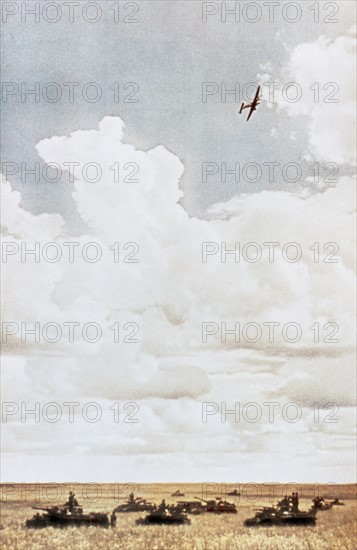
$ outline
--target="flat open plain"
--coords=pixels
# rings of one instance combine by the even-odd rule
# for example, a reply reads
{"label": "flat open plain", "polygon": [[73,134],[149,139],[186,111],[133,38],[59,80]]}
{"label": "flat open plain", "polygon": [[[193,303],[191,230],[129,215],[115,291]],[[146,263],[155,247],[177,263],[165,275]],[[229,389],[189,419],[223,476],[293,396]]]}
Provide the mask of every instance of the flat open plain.
{"label": "flat open plain", "polygon": [[[254,508],[274,503],[288,492],[296,489],[292,486],[262,484],[258,486],[231,484],[224,485],[200,484],[137,484],[107,484],[5,484],[1,485],[2,507],[0,535],[2,550],[89,550],[96,549],[115,550],[258,550],[356,550],[356,486],[351,484],[329,489],[325,486],[311,485],[299,485],[300,509],[307,510],[310,506],[312,497],[318,495],[334,498],[338,497],[345,502],[345,506],[335,507],[328,511],[318,512],[316,526],[248,528],[243,526],[243,520],[254,515]],[[192,524],[188,526],[136,526],[135,520],[146,515],[142,513],[117,514],[117,528],[86,527],[61,529],[48,528],[40,530],[26,529],[22,525],[36,512],[30,508],[35,505],[63,504],[67,498],[69,489],[73,489],[84,511],[96,511],[111,512],[133,489],[135,495],[159,503],[164,497],[167,503],[175,503],[177,499],[170,496],[177,488],[185,494],[185,499],[193,500],[195,496],[204,497],[224,496],[235,487],[242,495],[226,497],[229,501],[237,503],[238,515],[226,514],[219,515],[205,514],[199,516],[191,515]]]}

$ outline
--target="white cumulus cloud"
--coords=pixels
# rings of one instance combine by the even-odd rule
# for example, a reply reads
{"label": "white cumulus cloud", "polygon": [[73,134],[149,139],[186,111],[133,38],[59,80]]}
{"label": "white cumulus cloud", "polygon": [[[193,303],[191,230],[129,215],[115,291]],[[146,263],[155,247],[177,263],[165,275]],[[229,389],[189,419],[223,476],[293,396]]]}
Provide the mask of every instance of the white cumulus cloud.
{"label": "white cumulus cloud", "polygon": [[[262,437],[257,447],[254,436],[270,431],[266,419],[253,426],[242,426],[216,419],[202,424],[201,403],[207,401],[234,403],[236,399],[262,402],[273,397],[300,399],[306,388],[313,388],[307,401],[332,398],[326,384],[319,386],[318,379],[325,376],[324,356],[343,357],[349,373],[353,340],[354,247],[352,243],[354,180],[344,176],[336,187],[304,199],[287,192],[270,192],[236,197],[211,209],[207,221],[189,217],[179,202],[182,194],[179,185],[184,168],[182,162],[163,146],[142,152],[124,141],[124,124],[120,118],[105,117],[97,130],[75,131],[69,136],[54,137],[41,141],[36,148],[45,162],[57,162],[64,170],[68,162],[84,164],[97,161],[103,172],[98,183],[88,183],[78,170],[73,197],[77,208],[89,231],[75,239],[80,251],[87,242],[98,242],[104,256],[96,263],[87,263],[79,253],[71,264],[64,255],[57,263],[21,261],[19,252],[11,255],[3,265],[4,293],[3,320],[16,322],[97,322],[104,330],[102,339],[94,345],[81,340],[71,343],[21,342],[20,333],[9,337],[5,348],[9,355],[4,365],[4,389],[7,401],[59,400],[96,400],[108,409],[111,400],[137,400],[145,412],[139,423],[125,428],[122,444],[115,441],[112,418],[83,430],[54,424],[27,425],[14,420],[6,425],[4,440],[10,454],[16,451],[16,437],[27,437],[26,448],[32,459],[16,465],[25,479],[41,455],[50,453],[49,441],[57,455],[65,452],[61,439],[73,445],[73,472],[84,459],[90,479],[91,459],[74,452],[81,447],[107,456],[108,476],[115,477],[111,459],[117,453],[138,455],[124,470],[135,475],[141,453],[154,466],[157,452],[166,477],[175,476],[172,452],[185,449],[183,459],[196,468],[200,462],[212,476],[224,470],[217,470],[217,458],[222,450],[244,461],[250,451],[252,464],[258,467],[262,452],[272,452],[270,439]],[[20,197],[6,181],[3,186],[4,242],[15,245],[54,242],[63,250],[69,239],[64,222],[58,214],[34,216],[20,206]],[[249,322],[297,322],[305,329],[300,342],[293,346],[280,338],[271,345],[266,333],[258,344],[230,339],[223,343],[219,335],[202,342],[202,322],[227,323],[228,327]],[[251,242],[277,242],[275,262],[269,263],[266,248],[261,262],[234,262],[231,256],[222,264],[219,251],[202,263],[202,243],[227,244],[227,248]],[[339,344],[314,343],[310,327],[315,321],[324,324],[333,321],[339,324]],[[139,329],[138,343],[114,343],[109,324],[133,322]],[[112,243],[138,243],[138,263],[113,263]],[[351,405],[350,375],[341,378],[330,362],[329,377],[332,386],[338,380],[338,399],[347,406]],[[114,182],[112,166],[117,162],[121,168],[132,162],[139,167],[137,182]],[[337,263],[322,262],[329,250],[321,252],[317,263],[310,247],[315,243],[339,243],[334,252]],[[283,259],[282,250],[287,242],[297,242],[303,253],[300,261],[292,264]],[[309,430],[314,420],[305,418],[296,430],[301,442],[308,436],[309,448],[314,448]],[[286,424],[275,433],[277,449],[289,442]],[[291,455],[291,461],[303,474],[305,457]],[[328,452],[330,434],[326,434],[321,446]],[[292,370],[301,374],[293,386]],[[5,464],[11,476],[11,460]],[[195,476],[192,468],[186,478]]]}

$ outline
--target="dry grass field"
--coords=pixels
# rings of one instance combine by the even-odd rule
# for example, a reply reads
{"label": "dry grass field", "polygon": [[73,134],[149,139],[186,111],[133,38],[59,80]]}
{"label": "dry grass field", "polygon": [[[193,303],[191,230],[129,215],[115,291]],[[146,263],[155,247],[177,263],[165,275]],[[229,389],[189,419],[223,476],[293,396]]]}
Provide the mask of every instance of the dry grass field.
{"label": "dry grass field", "polygon": [[[86,527],[61,529],[48,528],[40,530],[23,528],[24,521],[35,513],[30,506],[53,504],[58,489],[59,498],[55,503],[64,503],[68,494],[68,490],[74,488],[76,496],[86,511],[100,511],[111,512],[123,499],[118,500],[118,493],[123,496],[127,495],[131,488],[117,485],[60,485],[54,490],[53,486],[40,485],[2,485],[1,546],[3,550],[90,550],[94,549],[111,550],[261,550],[356,550],[356,487],[352,485],[339,486],[337,494],[330,494],[344,500],[346,505],[318,513],[316,526],[248,528],[243,526],[243,520],[254,515],[254,508],[261,505],[268,505],[280,498],[285,490],[281,486],[265,485],[258,496],[253,486],[243,488],[243,497],[226,497],[238,506],[238,515],[225,514],[221,515],[204,514],[199,516],[190,516],[192,524],[188,526],[136,526],[135,520],[146,515],[142,513],[117,514],[117,524],[115,528]],[[163,497],[169,504],[177,500],[169,495],[179,488],[188,500],[204,496],[203,484],[142,484],[135,488],[135,494],[159,503]],[[309,508],[312,497],[318,494],[330,496],[316,486],[305,485],[299,487],[301,510]],[[95,492],[102,493],[94,499]],[[221,496],[220,490],[215,495]]]}

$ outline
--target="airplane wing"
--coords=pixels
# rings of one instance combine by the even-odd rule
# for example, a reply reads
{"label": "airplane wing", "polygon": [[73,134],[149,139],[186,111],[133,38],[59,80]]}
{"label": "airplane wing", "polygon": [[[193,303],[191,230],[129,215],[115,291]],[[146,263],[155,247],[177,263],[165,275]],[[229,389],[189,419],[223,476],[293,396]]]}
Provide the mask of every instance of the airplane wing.
{"label": "airplane wing", "polygon": [[254,104],[256,105],[258,102],[260,98],[259,95],[260,97],[260,86],[258,86],[256,94],[254,98],[253,103]]}
{"label": "airplane wing", "polygon": [[249,113],[247,119],[248,122],[251,117],[253,113],[256,109],[255,105],[253,104],[255,103],[251,104],[250,112]]}
{"label": "airplane wing", "polygon": [[259,85],[253,101],[251,105],[250,104],[250,108],[251,106],[249,114],[247,118],[247,122],[250,119],[253,113],[256,109],[256,106],[259,104],[260,100],[260,87]]}

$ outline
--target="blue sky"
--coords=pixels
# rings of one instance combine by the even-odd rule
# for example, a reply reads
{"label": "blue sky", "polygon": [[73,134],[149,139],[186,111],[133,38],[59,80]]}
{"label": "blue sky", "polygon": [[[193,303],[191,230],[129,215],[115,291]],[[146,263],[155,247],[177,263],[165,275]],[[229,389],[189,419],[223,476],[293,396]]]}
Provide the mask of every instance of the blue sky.
{"label": "blue sky", "polygon": [[[202,183],[201,170],[202,162],[224,162],[228,165],[277,161],[282,163],[300,160],[307,149],[307,121],[304,117],[291,119],[284,112],[277,115],[276,109],[261,109],[253,124],[245,125],[237,113],[239,105],[232,96],[222,103],[219,94],[202,103],[202,82],[226,82],[229,89],[236,82],[245,83],[257,80],[257,75],[266,73],[259,67],[271,63],[273,79],[285,83],[284,75],[279,74],[279,68],[286,64],[291,49],[301,42],[314,42],[322,33],[332,39],[348,30],[351,24],[351,2],[339,2],[338,23],[323,23],[330,10],[321,8],[320,23],[315,23],[310,3],[301,3],[301,21],[294,23],[284,21],[283,13],[284,1],[276,9],[274,22],[270,23],[268,9],[264,6],[259,23],[247,23],[242,16],[238,24],[232,15],[222,24],[220,12],[207,18],[207,23],[202,22],[202,3],[185,1],[139,1],[138,23],[114,23],[109,2],[102,2],[102,19],[96,23],[85,22],[80,10],[74,12],[74,22],[70,24],[67,9],[62,6],[62,16],[57,23],[50,24],[41,17],[38,24],[30,14],[22,24],[19,13],[11,16],[3,26],[2,73],[3,82],[26,83],[29,88],[38,82],[42,88],[48,82],[57,82],[63,91],[62,99],[56,103],[48,103],[42,97],[38,104],[30,96],[23,104],[18,93],[2,104],[3,161],[34,163],[39,160],[35,148],[36,143],[47,136],[68,134],[75,129],[94,128],[105,115],[120,115],[126,123],[126,139],[144,149],[162,143],[182,159],[186,169],[180,184],[185,193],[184,204],[189,213],[203,216],[207,206],[228,199],[240,192],[258,192],[266,188],[287,189],[280,173],[271,184],[264,177],[257,183],[237,183],[230,177],[224,185],[218,178],[210,178],[206,184]],[[43,181],[33,184],[30,177],[24,184],[17,173],[12,179],[13,186],[22,192],[22,203],[33,212],[59,212],[65,216],[72,231],[78,231],[78,221],[67,180],[53,184]],[[108,89],[115,82],[126,83],[137,82],[139,103],[113,103],[113,92]],[[103,97],[96,103],[85,102],[79,91],[85,83],[95,81],[103,88]],[[69,104],[65,82],[80,82],[74,102]],[[125,3],[120,3],[120,17],[128,17],[132,8],[124,9]],[[274,126],[278,131],[276,139],[271,139],[270,132]],[[296,132],[296,140],[290,140],[291,131]],[[288,17],[293,18],[294,12],[287,11]],[[290,185],[289,191],[297,188]]]}

